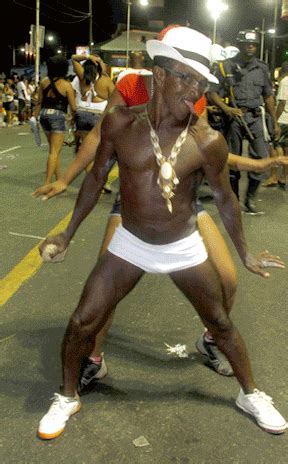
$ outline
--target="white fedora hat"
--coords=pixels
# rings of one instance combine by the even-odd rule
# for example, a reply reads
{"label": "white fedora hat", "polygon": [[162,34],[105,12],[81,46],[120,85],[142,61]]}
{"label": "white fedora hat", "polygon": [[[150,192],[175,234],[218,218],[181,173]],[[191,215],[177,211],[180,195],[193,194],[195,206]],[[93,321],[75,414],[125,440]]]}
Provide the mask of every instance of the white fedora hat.
{"label": "white fedora hat", "polygon": [[176,60],[192,68],[206,78],[209,82],[218,83],[218,79],[210,73],[211,47],[211,40],[200,32],[187,27],[176,27],[167,31],[164,37],[161,41],[157,40],[150,40],[146,42],[146,48],[151,60],[156,56],[162,56]]}
{"label": "white fedora hat", "polygon": [[217,62],[218,61],[222,61],[226,59],[226,55],[224,47],[221,46],[221,45],[214,43],[216,44],[211,45],[210,58],[211,56],[211,63]]}
{"label": "white fedora hat", "polygon": [[234,46],[227,46],[225,49],[226,60],[227,59],[232,58],[237,55],[240,51],[239,48],[238,48]]}

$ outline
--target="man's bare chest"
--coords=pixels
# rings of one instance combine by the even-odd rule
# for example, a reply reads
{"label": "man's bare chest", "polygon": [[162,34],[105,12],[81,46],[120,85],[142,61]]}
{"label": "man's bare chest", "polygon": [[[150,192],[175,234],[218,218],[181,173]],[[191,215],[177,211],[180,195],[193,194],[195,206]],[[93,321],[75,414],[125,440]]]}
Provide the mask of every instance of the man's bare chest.
{"label": "man's bare chest", "polygon": [[[123,133],[120,142],[116,144],[116,148],[119,165],[131,171],[146,172],[155,172],[159,171],[159,164],[157,161],[157,152],[151,141],[149,127],[145,128],[143,125],[131,128]],[[192,135],[188,134],[187,138],[173,162],[173,167],[178,176],[184,177],[191,175],[192,172],[201,168],[203,161],[200,151]],[[163,157],[162,161],[171,160],[171,153],[177,139],[177,135],[166,133],[164,137],[159,134],[159,146]]]}

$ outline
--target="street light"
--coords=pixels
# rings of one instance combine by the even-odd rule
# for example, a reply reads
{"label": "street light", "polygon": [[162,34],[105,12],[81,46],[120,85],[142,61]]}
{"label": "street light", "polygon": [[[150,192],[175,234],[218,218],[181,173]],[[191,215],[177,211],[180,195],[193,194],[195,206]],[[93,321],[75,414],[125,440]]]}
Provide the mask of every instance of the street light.
{"label": "street light", "polygon": [[228,5],[223,2],[220,0],[207,0],[207,7],[210,12],[212,17],[214,21],[213,30],[213,37],[212,42],[215,43],[216,41],[217,21],[220,16],[222,12],[226,11],[228,9]]}
{"label": "street light", "polygon": [[[130,30],[131,14],[131,10],[132,0],[127,0],[127,27],[126,46],[126,68],[128,68],[129,60],[130,39]],[[149,5],[149,0],[139,0],[139,3],[140,5],[145,7]]]}

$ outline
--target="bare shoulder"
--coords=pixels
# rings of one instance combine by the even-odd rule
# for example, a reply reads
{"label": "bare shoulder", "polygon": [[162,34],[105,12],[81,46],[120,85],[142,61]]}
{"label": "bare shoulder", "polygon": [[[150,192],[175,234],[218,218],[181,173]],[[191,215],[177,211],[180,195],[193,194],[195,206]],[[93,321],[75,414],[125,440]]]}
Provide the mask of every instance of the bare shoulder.
{"label": "bare shoulder", "polygon": [[190,132],[193,136],[203,157],[204,161],[208,164],[216,164],[214,163],[225,164],[228,157],[228,147],[225,139],[221,133],[211,128],[211,127],[205,119],[199,118],[196,124],[190,128]]}
{"label": "bare shoulder", "polygon": [[114,106],[108,111],[103,119],[101,127],[102,133],[108,134],[111,136],[120,134],[129,127],[131,126],[134,121],[138,118],[143,111],[143,107],[128,107],[121,105]]}
{"label": "bare shoulder", "polygon": [[113,84],[113,82],[109,76],[105,74],[102,74],[100,80],[99,78],[99,83],[107,85],[110,85],[112,82]]}

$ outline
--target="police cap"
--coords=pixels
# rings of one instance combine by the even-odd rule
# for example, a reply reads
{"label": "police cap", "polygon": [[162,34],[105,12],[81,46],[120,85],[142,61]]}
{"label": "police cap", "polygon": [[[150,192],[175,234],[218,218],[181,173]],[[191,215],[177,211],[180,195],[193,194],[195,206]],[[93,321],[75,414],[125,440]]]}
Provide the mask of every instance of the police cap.
{"label": "police cap", "polygon": [[245,30],[239,32],[237,37],[237,41],[241,43],[251,43],[258,44],[260,43],[260,39],[259,32],[258,32],[254,30]]}

